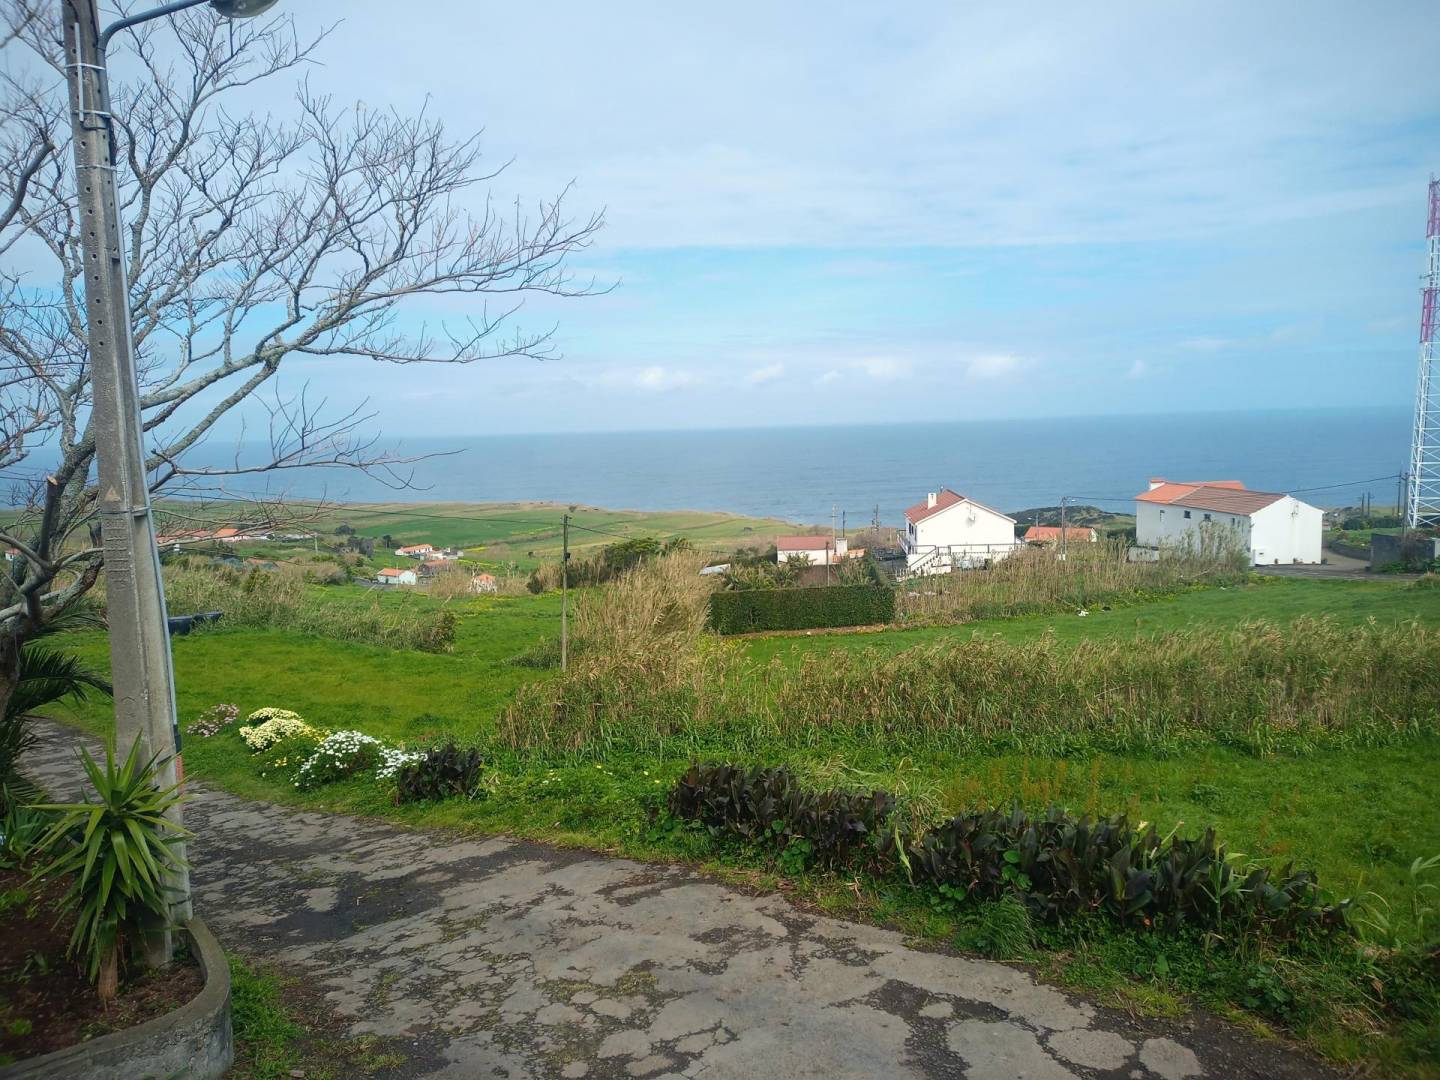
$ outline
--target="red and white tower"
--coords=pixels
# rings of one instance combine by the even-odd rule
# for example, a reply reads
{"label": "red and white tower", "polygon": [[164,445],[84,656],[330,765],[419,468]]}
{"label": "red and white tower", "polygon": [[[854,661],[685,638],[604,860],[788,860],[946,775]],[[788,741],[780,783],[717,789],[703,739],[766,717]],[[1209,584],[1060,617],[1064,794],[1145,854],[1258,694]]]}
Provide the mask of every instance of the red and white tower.
{"label": "red and white tower", "polygon": [[1440,526],[1440,375],[1435,369],[1440,357],[1440,180],[1432,179],[1429,186],[1427,267],[1422,286],[1420,353],[1411,461],[1409,470],[1405,523],[1412,528]]}

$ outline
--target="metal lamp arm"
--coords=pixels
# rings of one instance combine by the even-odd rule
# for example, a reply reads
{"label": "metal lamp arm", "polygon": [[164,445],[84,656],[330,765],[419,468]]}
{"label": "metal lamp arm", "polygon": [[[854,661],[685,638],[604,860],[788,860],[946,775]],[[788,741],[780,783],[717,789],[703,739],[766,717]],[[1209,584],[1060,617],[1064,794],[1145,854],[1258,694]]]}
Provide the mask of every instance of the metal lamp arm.
{"label": "metal lamp arm", "polygon": [[206,0],[174,0],[172,2],[153,9],[122,18],[105,28],[99,35],[98,48],[102,56],[106,51],[110,40],[116,33],[142,23],[209,2]]}

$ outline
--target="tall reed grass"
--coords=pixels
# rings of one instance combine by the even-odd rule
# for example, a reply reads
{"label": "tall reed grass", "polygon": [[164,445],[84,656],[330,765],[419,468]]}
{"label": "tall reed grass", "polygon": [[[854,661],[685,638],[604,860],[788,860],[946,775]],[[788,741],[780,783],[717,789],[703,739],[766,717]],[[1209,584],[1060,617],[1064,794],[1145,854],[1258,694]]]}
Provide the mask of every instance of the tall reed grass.
{"label": "tall reed grass", "polygon": [[898,753],[1018,751],[1040,755],[1065,755],[1099,750],[1169,752],[1206,744],[1224,744],[1260,753],[1391,742],[1416,735],[1440,733],[1440,631],[1416,625],[1345,627],[1313,617],[1282,626],[1257,621],[1231,629],[1193,629],[1127,640],[1097,640],[1069,646],[1049,638],[1018,645],[980,634],[893,654],[871,650],[809,657],[796,668],[777,662],[758,669],[726,643],[699,637],[691,648],[676,651],[659,638],[621,653],[590,651],[564,677],[523,688],[500,720],[498,737],[511,748],[588,756],[622,748],[677,755],[730,751],[762,754],[776,746],[842,749],[860,742]]}
{"label": "tall reed grass", "polygon": [[908,625],[959,623],[985,618],[1036,614],[1110,603],[1133,602],[1202,585],[1226,584],[1243,580],[1248,571],[1246,555],[1223,535],[1207,539],[1202,545],[1165,548],[1157,562],[1129,562],[1126,544],[1119,540],[1069,544],[1063,553],[1052,546],[1024,547],[987,569],[915,578],[902,585],[897,600],[897,620]]}
{"label": "tall reed grass", "polygon": [[343,641],[358,641],[392,648],[439,652],[449,651],[454,639],[455,619],[449,613],[379,604],[378,599],[362,605],[328,603],[318,589],[292,577],[258,569],[246,572],[223,569],[200,569],[166,566],[164,580],[167,608],[172,614],[223,611],[223,625],[284,628]]}

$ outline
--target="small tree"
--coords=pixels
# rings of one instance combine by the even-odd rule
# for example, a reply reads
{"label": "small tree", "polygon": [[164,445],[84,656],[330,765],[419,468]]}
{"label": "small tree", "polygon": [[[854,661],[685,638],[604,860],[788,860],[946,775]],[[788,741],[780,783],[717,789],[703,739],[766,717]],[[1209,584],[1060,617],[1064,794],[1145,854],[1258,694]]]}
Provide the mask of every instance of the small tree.
{"label": "small tree", "polygon": [[[459,363],[549,355],[552,330],[510,329],[525,294],[581,295],[592,287],[572,282],[565,258],[589,244],[601,219],[568,217],[560,197],[503,215],[477,190],[499,170],[484,170],[476,137],[451,138],[437,119],[357,106],[346,109],[302,83],[288,122],[247,114],[235,100],[247,87],[285,77],[315,59],[325,39],[299,40],[288,18],[228,23],[202,7],[125,32],[111,46],[117,70],[139,73],[112,85],[111,100],[134,344],[153,493],[184,496],[223,493],[224,478],[312,466],[360,467],[399,487],[408,482],[407,460],[377,447],[364,406],[332,414],[303,388],[281,390],[278,377],[297,358],[367,359],[387,363]],[[32,272],[0,271],[0,469],[22,477],[11,501],[22,510],[0,534],[20,555],[0,584],[0,708],[14,685],[20,647],[50,620],[79,602],[98,580],[103,561],[96,526],[95,450],[81,252],[58,4],[0,0],[0,191],[0,255],[23,252]],[[224,417],[247,405],[264,411],[268,453],[220,466],[200,464],[196,454]],[[464,299],[467,315],[458,322],[409,330],[401,318],[413,302],[435,297]]]}

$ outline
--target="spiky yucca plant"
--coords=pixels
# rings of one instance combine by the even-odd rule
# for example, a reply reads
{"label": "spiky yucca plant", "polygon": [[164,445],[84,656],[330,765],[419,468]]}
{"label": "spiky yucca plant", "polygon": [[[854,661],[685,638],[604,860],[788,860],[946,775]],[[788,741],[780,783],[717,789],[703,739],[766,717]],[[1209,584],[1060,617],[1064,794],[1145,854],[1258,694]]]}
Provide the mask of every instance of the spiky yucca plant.
{"label": "spiky yucca plant", "polygon": [[61,903],[63,909],[75,913],[77,922],[69,942],[69,955],[84,959],[85,969],[103,1001],[113,999],[118,987],[120,954],[125,943],[149,922],[169,923],[170,891],[167,880],[171,872],[185,865],[174,848],[189,835],[165,816],[179,801],[178,784],[162,790],[156,785],[156,757],[142,761],[137,741],[122,764],[117,764],[113,747],[107,747],[103,767],[82,749],[80,759],[98,800],[70,804],[43,804],[35,808],[60,815],[38,846],[51,860],[36,871],[36,876],[69,875],[70,883]]}

